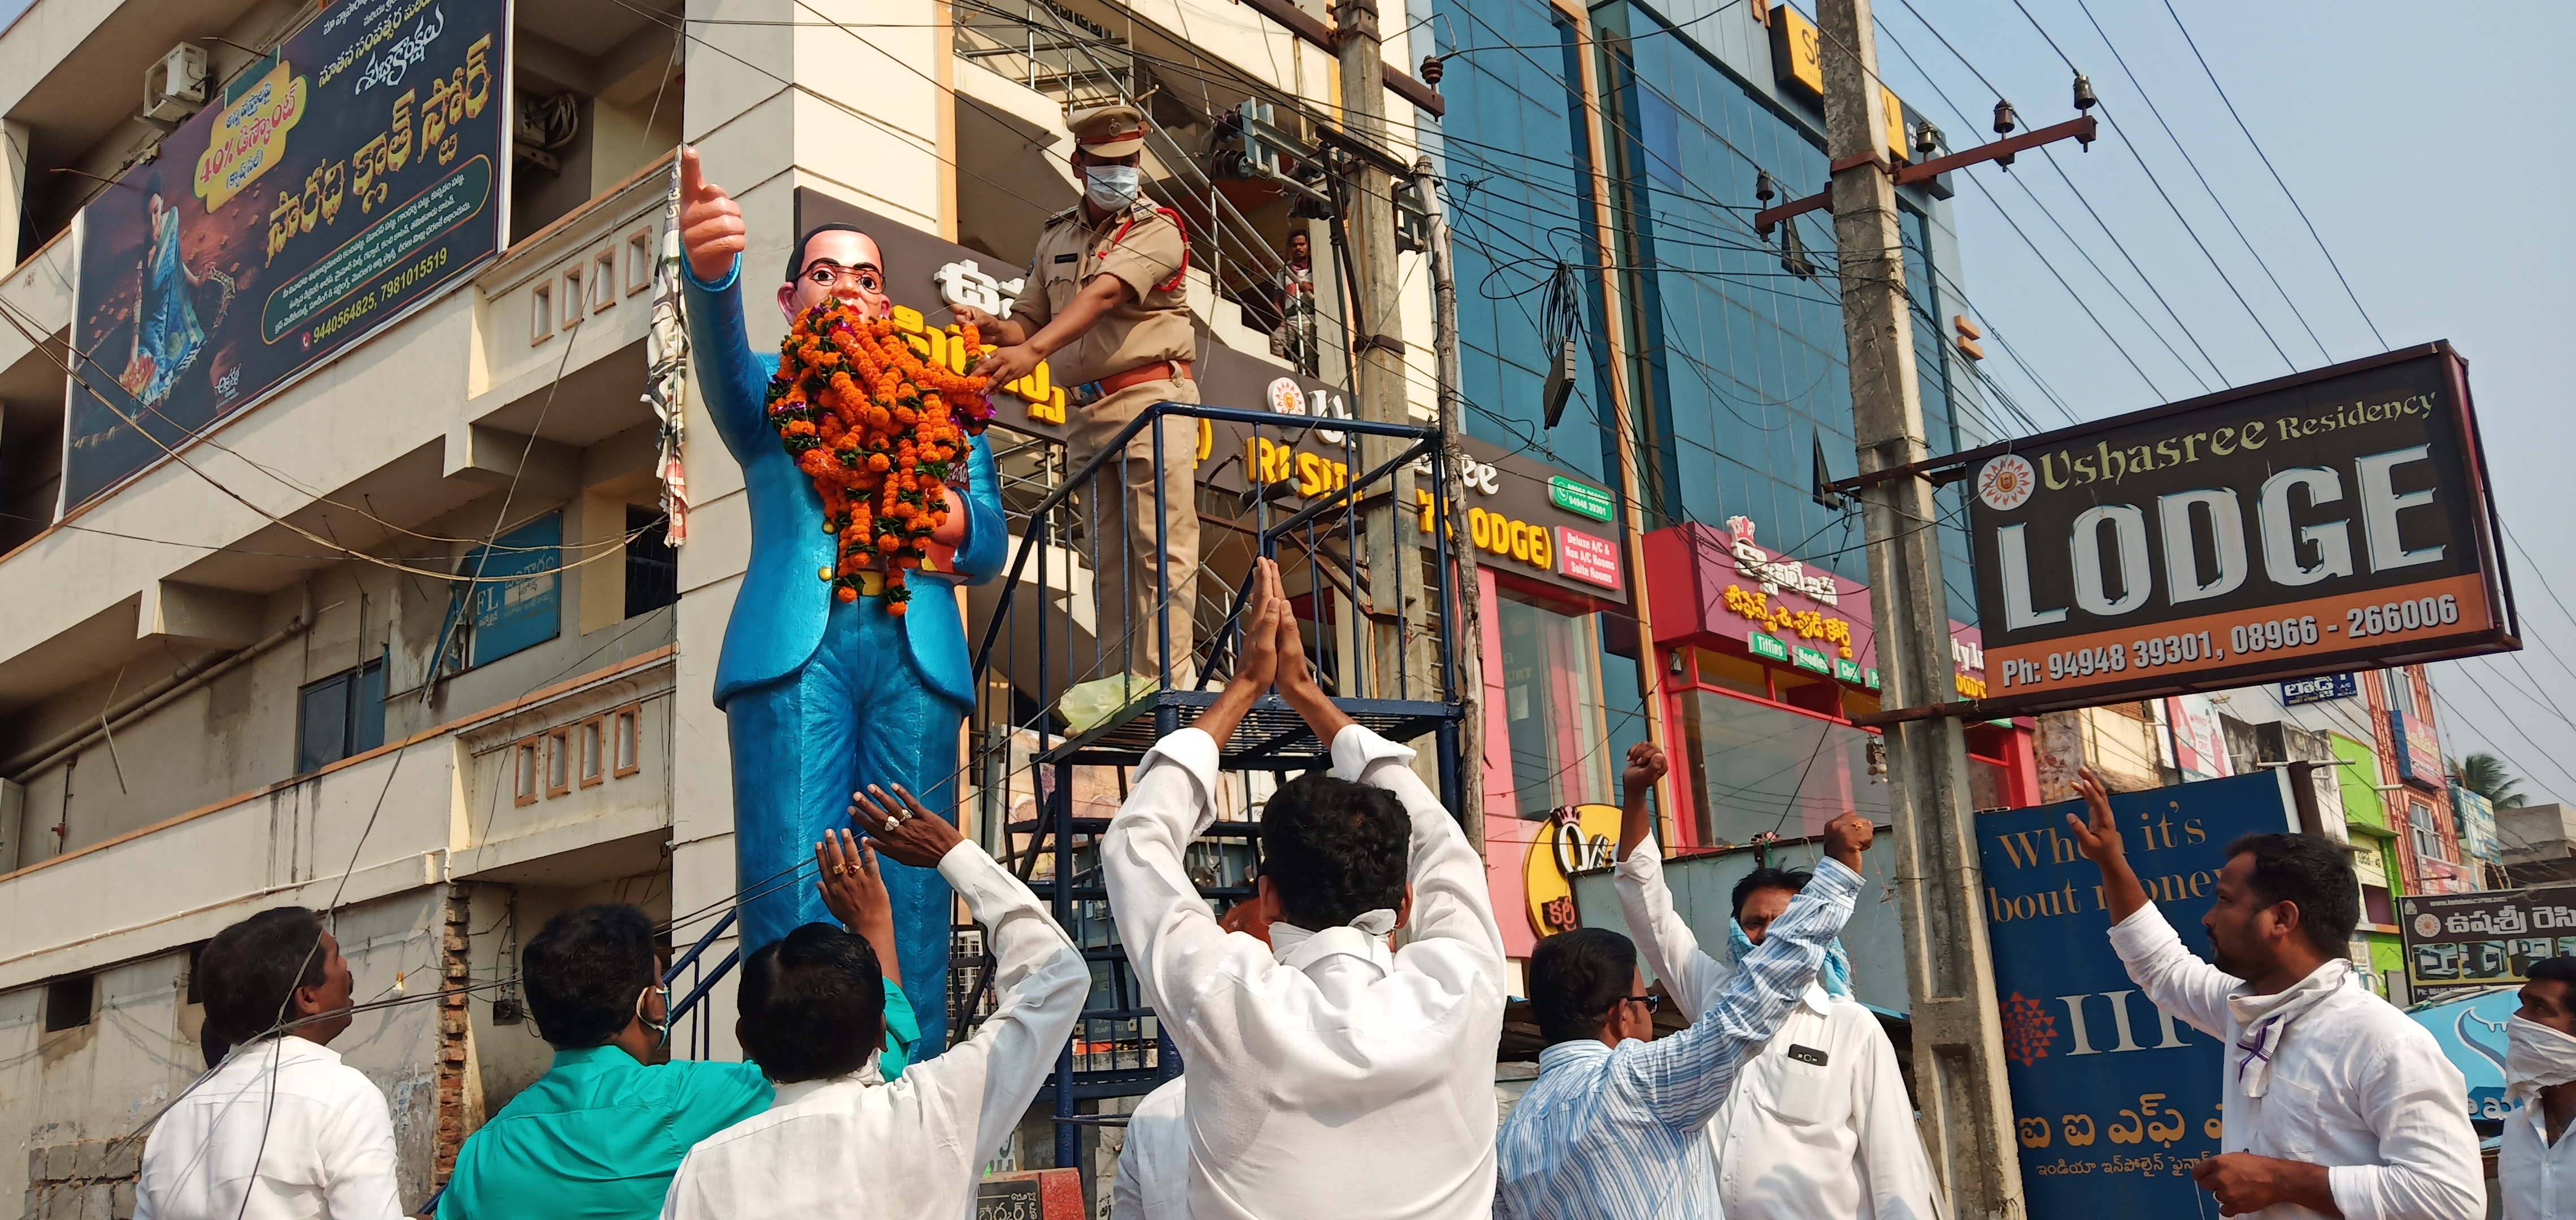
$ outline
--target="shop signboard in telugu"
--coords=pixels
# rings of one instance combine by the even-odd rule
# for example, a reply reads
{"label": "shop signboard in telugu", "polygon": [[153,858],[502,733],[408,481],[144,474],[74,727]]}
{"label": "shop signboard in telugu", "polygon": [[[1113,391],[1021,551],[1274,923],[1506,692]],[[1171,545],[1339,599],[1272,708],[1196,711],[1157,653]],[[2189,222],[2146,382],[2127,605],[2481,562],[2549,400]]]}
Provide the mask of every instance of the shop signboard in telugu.
{"label": "shop signboard in telugu", "polygon": [[2399,922],[2410,986],[2420,989],[2519,985],[2533,962],[2559,956],[2576,956],[2576,887],[2556,886],[2542,888],[2408,896],[2399,900]]}
{"label": "shop signboard in telugu", "polygon": [[[1672,643],[1696,635],[1714,635],[1742,643],[1749,655],[1826,675],[1851,686],[1877,691],[1882,684],[1874,657],[1872,606],[1865,586],[1759,545],[1757,523],[1742,516],[1730,518],[1724,532],[1693,522],[1658,530],[1645,538],[1658,644]],[[1953,621],[1951,628],[1955,691],[1960,699],[1980,699],[1987,691],[1985,650],[1978,628]]]}
{"label": "shop signboard in telugu", "polygon": [[2462,358],[2439,342],[1998,446],[1969,455],[1970,525],[1992,683],[1987,709],[2030,712],[2519,648],[2515,618],[2495,546],[2496,523]]}
{"label": "shop signboard in telugu", "polygon": [[[1464,459],[1448,475],[1452,545],[1475,545],[1485,565],[1594,603],[1626,602],[1623,548],[1605,523],[1610,516],[1610,493],[1542,464],[1472,438],[1463,439]],[[1167,442],[1191,447],[1172,459],[1198,462],[1198,480],[1212,490],[1242,495],[1258,486],[1269,488],[1268,500],[1292,513],[1306,501],[1345,488],[1360,467],[1356,435],[1324,426],[1305,426],[1311,418],[1351,418],[1342,390],[1202,337],[1194,367],[1202,403],[1282,415],[1281,426],[1265,428],[1202,421],[1193,441],[1167,428]],[[877,240],[898,323],[907,325],[954,367],[965,368],[965,354],[946,345],[950,306],[967,303],[1003,315],[1024,288],[1024,268],[986,268],[984,256],[898,221],[805,187],[795,193],[796,225],[800,233],[825,222],[855,224]],[[1071,412],[1079,410],[1043,363],[1029,378],[993,392],[998,427],[1064,443]],[[1431,500],[1428,460],[1416,463],[1415,536],[1426,546],[1436,519]]]}
{"label": "shop signboard in telugu", "polygon": [[180,445],[451,288],[500,249],[504,230],[510,32],[507,0],[346,0],[327,9],[165,139],[156,158],[100,193],[80,214],[75,348],[88,359],[72,390],[61,502],[67,510],[111,488]]}
{"label": "shop signboard in telugu", "polygon": [[[2189,1174],[2193,1165],[2223,1146],[2221,1039],[2155,1006],[2133,982],[2110,946],[2097,866],[2080,855],[2065,826],[2065,815],[2084,811],[2081,801],[1981,815],[1975,819],[1986,886],[1987,923],[2028,1215],[2089,1220],[2161,1220],[2213,1210]],[[2292,798],[2281,773],[2264,773],[2112,796],[2131,864],[2159,910],[2192,952],[2206,959],[2211,948],[2200,918],[2212,906],[2227,844],[2242,834],[2297,829]]]}
{"label": "shop signboard in telugu", "polygon": [[2285,706],[2295,706],[2356,697],[2358,692],[2355,677],[2350,673],[2337,673],[2290,681],[2281,683],[2281,697]]}

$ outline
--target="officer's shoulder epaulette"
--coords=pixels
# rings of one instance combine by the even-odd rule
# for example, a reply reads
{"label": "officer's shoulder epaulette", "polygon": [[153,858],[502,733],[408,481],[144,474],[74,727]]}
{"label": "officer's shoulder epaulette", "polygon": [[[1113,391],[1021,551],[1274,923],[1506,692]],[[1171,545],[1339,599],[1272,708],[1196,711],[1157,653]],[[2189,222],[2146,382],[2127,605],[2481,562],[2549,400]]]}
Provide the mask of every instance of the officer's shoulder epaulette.
{"label": "officer's shoulder epaulette", "polygon": [[1050,215],[1042,223],[1042,228],[1053,226],[1076,217],[1080,212],[1080,204],[1077,204]]}

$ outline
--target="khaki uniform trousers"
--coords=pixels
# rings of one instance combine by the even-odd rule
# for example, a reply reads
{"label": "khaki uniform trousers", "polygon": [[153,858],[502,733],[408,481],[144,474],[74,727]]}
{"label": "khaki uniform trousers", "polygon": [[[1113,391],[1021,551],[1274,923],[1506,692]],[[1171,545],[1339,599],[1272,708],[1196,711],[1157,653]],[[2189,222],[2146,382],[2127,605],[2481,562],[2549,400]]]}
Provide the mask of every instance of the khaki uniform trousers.
{"label": "khaki uniform trousers", "polygon": [[[1096,677],[1131,671],[1149,680],[1159,673],[1160,629],[1157,607],[1168,607],[1173,687],[1192,685],[1200,524],[1195,497],[1197,420],[1167,418],[1129,440],[1123,460],[1110,459],[1078,494],[1083,496],[1080,518],[1092,541],[1099,654]],[[1071,469],[1078,470],[1122,429],[1158,401],[1200,402],[1195,380],[1163,379],[1127,387],[1075,412],[1069,446]],[[1156,466],[1154,432],[1163,433],[1161,466]],[[1164,504],[1158,517],[1155,496],[1158,483]],[[1158,538],[1166,568],[1157,571]],[[1161,598],[1167,580],[1170,600]]]}

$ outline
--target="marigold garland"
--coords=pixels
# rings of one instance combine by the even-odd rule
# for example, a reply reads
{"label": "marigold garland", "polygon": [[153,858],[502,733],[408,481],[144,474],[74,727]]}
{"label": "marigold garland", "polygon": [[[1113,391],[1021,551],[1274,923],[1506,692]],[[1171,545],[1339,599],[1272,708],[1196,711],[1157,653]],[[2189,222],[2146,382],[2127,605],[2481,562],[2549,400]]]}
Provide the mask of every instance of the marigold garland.
{"label": "marigold garland", "polygon": [[[837,567],[817,574],[830,580],[840,601],[856,600],[865,572],[882,572],[888,613],[905,614],[910,596],[903,575],[919,566],[948,515],[945,486],[965,484],[969,436],[982,434],[992,415],[984,377],[966,377],[916,354],[892,320],[866,318],[844,302],[828,299],[798,317],[782,344],[779,371],[767,390],[767,416],[790,456],[812,481],[824,508],[825,528],[839,537]],[[959,337],[968,353],[980,351],[980,337],[971,325]]]}

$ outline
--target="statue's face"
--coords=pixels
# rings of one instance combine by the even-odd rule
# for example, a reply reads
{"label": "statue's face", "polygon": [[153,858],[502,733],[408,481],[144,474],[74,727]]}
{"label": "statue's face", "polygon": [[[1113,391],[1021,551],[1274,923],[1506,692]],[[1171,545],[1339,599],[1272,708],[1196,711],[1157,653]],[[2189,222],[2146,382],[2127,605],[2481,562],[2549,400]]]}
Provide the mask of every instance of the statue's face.
{"label": "statue's face", "polygon": [[805,245],[803,263],[795,280],[780,287],[780,306],[790,321],[815,305],[831,298],[839,298],[870,319],[889,316],[892,304],[885,291],[882,257],[874,240],[862,233],[845,230],[829,230],[815,234]]}

